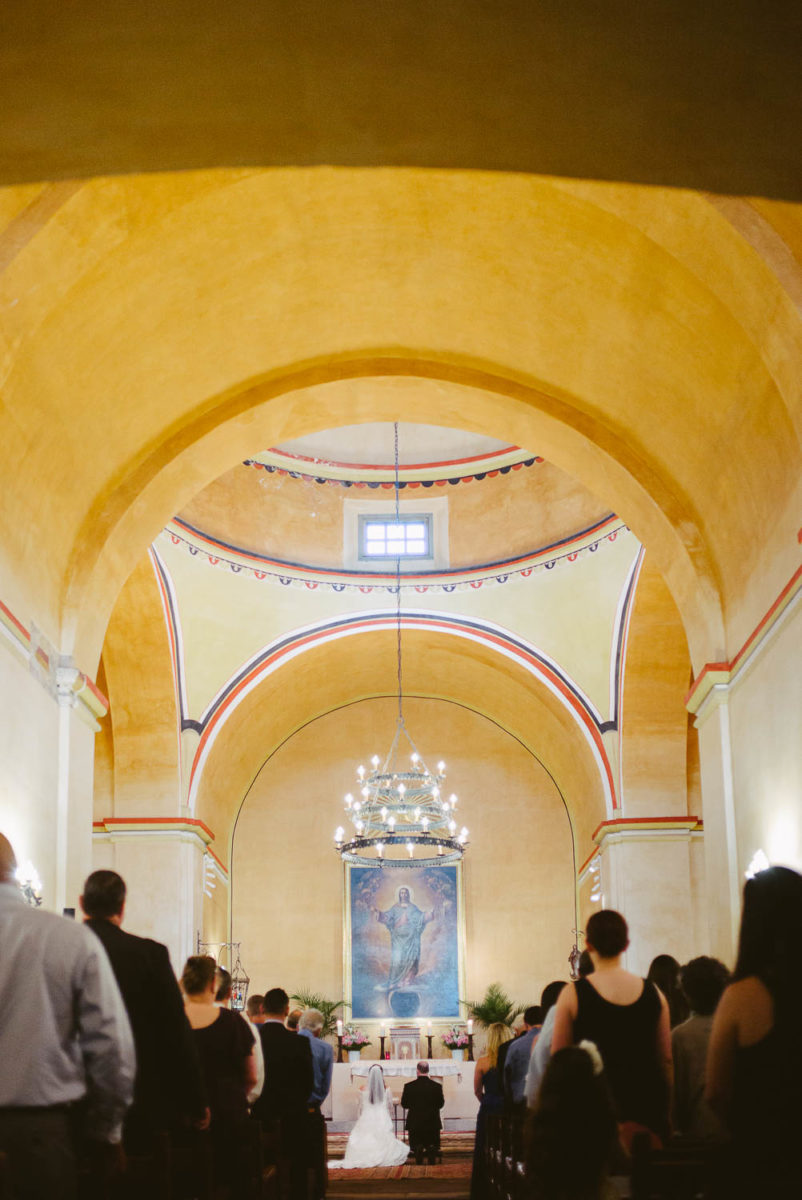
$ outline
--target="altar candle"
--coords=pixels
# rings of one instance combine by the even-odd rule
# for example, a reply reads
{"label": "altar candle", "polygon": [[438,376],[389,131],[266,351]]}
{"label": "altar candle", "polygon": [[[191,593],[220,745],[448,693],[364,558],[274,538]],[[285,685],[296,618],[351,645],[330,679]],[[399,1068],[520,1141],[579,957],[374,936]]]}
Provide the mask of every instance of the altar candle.
{"label": "altar candle", "polygon": [[385,1036],[385,1024],[382,1022],[380,1025],[380,1036],[383,1037]]}
{"label": "altar candle", "polygon": [[432,1026],[432,1022],[428,1020],[427,1025],[427,1034],[431,1036]]}
{"label": "altar candle", "polygon": [[473,1020],[469,1019],[467,1022],[467,1030],[469,1036],[473,1033]]}
{"label": "altar candle", "polygon": [[343,1030],[343,1023],[341,1019],[337,1019],[337,1035],[338,1037],[342,1036]]}

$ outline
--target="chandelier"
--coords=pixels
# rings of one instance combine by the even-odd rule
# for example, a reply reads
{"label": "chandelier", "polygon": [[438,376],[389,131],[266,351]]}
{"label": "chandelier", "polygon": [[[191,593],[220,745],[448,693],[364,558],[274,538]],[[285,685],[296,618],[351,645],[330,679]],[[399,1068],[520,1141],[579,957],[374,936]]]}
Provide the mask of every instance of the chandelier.
{"label": "chandelier", "polygon": [[[344,801],[345,815],[353,830],[348,834],[340,825],[334,834],[335,849],[345,863],[359,866],[406,868],[451,864],[460,861],[468,844],[468,829],[457,825],[457,794],[445,795],[445,764],[441,760],[433,770],[427,765],[406,728],[403,711],[401,618],[401,558],[397,555],[395,584],[398,711],[395,732],[388,752],[383,761],[375,754],[370,761],[370,769],[360,764],[356,770],[357,794],[347,793]],[[395,508],[396,526],[400,525],[398,423],[394,424]]]}

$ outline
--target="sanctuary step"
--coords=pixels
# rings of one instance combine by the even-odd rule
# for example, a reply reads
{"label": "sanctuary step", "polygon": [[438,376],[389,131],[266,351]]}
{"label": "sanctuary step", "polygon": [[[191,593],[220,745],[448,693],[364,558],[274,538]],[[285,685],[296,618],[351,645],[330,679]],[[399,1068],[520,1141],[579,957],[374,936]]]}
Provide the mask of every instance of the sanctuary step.
{"label": "sanctuary step", "polygon": [[[334,1200],[366,1200],[370,1197],[388,1197],[394,1200],[426,1200],[430,1197],[440,1200],[466,1200],[469,1195],[474,1137],[472,1133],[442,1133],[441,1138],[442,1164],[417,1166],[413,1160],[396,1167],[330,1172],[327,1196]],[[347,1138],[341,1135],[329,1135],[329,1158],[342,1158]]]}

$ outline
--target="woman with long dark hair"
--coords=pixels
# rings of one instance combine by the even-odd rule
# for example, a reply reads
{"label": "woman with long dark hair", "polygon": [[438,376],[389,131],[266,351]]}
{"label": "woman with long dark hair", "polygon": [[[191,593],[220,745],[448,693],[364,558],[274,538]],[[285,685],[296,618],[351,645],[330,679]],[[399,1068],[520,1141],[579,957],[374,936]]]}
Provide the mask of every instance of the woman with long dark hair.
{"label": "woman with long dark hair", "polygon": [[652,960],[646,977],[647,981],[655,985],[666,999],[669,1010],[670,1028],[674,1028],[690,1016],[690,1010],[687,1001],[680,985],[680,965],[674,957],[668,954],[660,954]]}
{"label": "woman with long dark hair", "polygon": [[802,1139],[802,875],[788,868],[772,867],[757,874],[745,884],[738,956],[732,983],[723,994],[715,1015],[708,1054],[706,1099],[727,1125],[733,1138],[727,1160],[732,1175],[723,1184],[722,1195],[797,1195],[802,1181],[800,1146]]}

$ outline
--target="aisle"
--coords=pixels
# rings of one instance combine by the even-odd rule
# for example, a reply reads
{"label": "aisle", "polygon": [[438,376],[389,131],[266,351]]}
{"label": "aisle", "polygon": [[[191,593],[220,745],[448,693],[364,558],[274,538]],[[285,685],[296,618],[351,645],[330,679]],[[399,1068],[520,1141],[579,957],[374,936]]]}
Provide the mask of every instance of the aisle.
{"label": "aisle", "polygon": [[[372,1196],[386,1196],[396,1200],[425,1200],[429,1197],[435,1197],[439,1200],[466,1200],[469,1193],[474,1133],[443,1133],[441,1140],[443,1164],[417,1166],[413,1160],[396,1167],[331,1172],[327,1195],[334,1200],[365,1200]],[[347,1135],[331,1134],[329,1138],[329,1152],[331,1159],[343,1157]]]}

